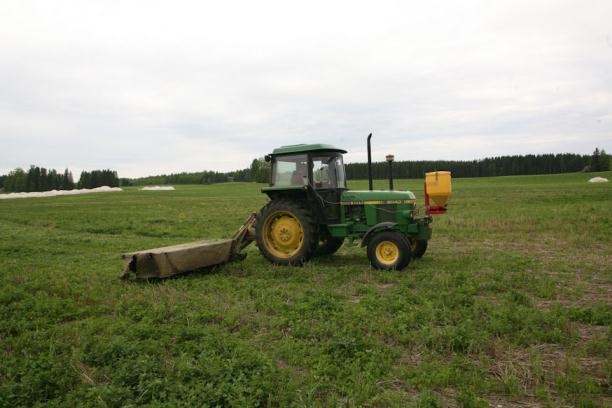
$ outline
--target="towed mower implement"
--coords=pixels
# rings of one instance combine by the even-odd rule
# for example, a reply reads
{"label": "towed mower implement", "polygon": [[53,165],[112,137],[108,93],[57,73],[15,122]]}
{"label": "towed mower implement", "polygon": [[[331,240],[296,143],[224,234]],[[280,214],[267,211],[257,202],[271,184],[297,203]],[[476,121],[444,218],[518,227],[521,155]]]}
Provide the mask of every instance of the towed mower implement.
{"label": "towed mower implement", "polygon": [[133,274],[139,279],[158,278],[163,278],[228,262],[235,259],[240,259],[245,256],[239,252],[253,240],[252,229],[255,219],[255,214],[251,214],[231,239],[219,240],[204,240],[129,253],[123,255],[124,265],[124,271],[123,278],[127,278]]}
{"label": "towed mower implement", "polygon": [[412,259],[423,257],[432,234],[432,216],[446,213],[448,199],[451,193],[451,173],[445,171],[425,173],[425,214],[420,216],[417,208],[415,195],[409,191],[393,191],[392,154],[386,157],[389,167],[389,190],[374,190],[372,180],[370,134],[368,138],[368,164],[369,190],[348,190],[346,180],[342,154],[347,151],[325,144],[281,146],[265,157],[271,164],[271,175],[269,186],[261,189],[271,200],[256,214],[251,214],[230,240],[207,240],[124,254],[124,278],[133,274],[138,278],[162,278],[243,258],[242,250],[255,240],[262,256],[275,265],[301,265],[314,257],[330,255],[336,252],[346,240],[352,243],[356,241],[366,248],[371,266],[377,269],[400,270],[406,267]]}

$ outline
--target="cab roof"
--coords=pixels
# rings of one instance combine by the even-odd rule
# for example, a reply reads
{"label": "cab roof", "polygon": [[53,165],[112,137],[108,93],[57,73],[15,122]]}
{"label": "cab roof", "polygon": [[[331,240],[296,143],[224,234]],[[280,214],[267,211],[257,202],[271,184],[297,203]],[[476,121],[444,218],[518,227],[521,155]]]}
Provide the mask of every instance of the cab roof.
{"label": "cab roof", "polygon": [[300,153],[304,153],[314,151],[333,151],[342,153],[346,153],[346,150],[341,149],[328,144],[299,144],[293,145],[282,146],[273,150],[272,154],[275,155],[283,154]]}

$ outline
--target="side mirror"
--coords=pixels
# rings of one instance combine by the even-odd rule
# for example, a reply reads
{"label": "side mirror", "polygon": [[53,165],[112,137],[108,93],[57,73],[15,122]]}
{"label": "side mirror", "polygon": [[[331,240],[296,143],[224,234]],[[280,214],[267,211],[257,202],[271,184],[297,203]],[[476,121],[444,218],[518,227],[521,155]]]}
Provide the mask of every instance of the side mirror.
{"label": "side mirror", "polygon": [[271,160],[271,155],[267,154],[269,155],[265,155],[264,158],[266,162],[270,162]]}

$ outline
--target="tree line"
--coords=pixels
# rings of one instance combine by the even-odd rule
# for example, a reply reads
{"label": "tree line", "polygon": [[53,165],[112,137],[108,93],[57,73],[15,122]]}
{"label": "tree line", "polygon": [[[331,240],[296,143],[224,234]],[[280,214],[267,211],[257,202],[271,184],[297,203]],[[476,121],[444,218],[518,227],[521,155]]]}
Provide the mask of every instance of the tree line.
{"label": "tree line", "polygon": [[53,190],[69,190],[74,189],[74,185],[72,173],[67,169],[62,173],[52,169],[48,170],[44,167],[32,166],[26,171],[20,168],[15,169],[7,175],[3,177],[3,189],[7,192],[37,192]]}
{"label": "tree line", "polygon": [[0,188],[7,192],[38,192],[54,190],[71,190],[75,188],[93,188],[103,186],[107,186],[114,187],[119,186],[119,179],[116,171],[106,170],[83,171],[77,183],[74,182],[72,172],[67,169],[62,172],[52,169],[32,165],[27,171],[20,168],[11,171],[8,175],[0,176]]}
{"label": "tree line", "polygon": [[591,156],[588,171],[609,171],[612,167],[612,156],[608,155],[602,148],[601,152],[597,147]]}
{"label": "tree line", "polygon": [[167,174],[130,179],[122,179],[122,185],[146,185],[169,184],[209,184],[229,182],[254,182],[265,183],[269,181],[270,175],[270,163],[266,162],[263,158],[255,158],[252,162],[250,167],[244,169],[227,172],[208,171],[194,172],[190,173],[186,172]]}
{"label": "tree line", "polygon": [[103,170],[83,171],[80,176],[79,182],[77,184],[78,188],[85,188],[89,189],[103,186],[116,187],[120,186],[120,181],[117,172],[109,169]]}
{"label": "tree line", "polygon": [[[501,156],[469,161],[399,161],[393,163],[393,173],[395,178],[422,178],[426,172],[440,170],[447,170],[452,172],[453,177],[482,177],[516,175],[550,174],[586,171],[606,171],[610,169],[610,157],[602,150],[596,149],[593,155],[565,154],[553,154]],[[367,163],[350,163],[346,165],[347,179],[366,179],[368,175]],[[372,174],[375,179],[388,178],[388,162],[374,162],[372,166]]]}
{"label": "tree line", "polygon": [[[78,183],[73,183],[72,174],[67,168],[63,173],[31,165],[27,172],[18,168],[8,174],[0,177],[0,188],[7,192],[45,191],[55,189],[92,188],[103,186],[118,187],[116,186],[167,184],[211,184],[227,182],[250,182],[267,183],[270,178],[270,163],[261,158],[255,158],[249,168],[228,172],[207,171],[174,173],[132,179],[126,178],[119,179],[116,171],[106,170],[82,171]],[[608,171],[611,167],[611,157],[602,149],[596,148],[592,155],[569,154],[553,154],[501,156],[469,161],[399,161],[393,163],[394,178],[422,178],[425,172],[440,170],[452,171],[454,177],[477,177],[563,173],[583,171]],[[368,177],[367,163],[348,163],[345,168],[348,179],[364,179]],[[383,179],[388,177],[388,162],[374,162],[372,166],[373,179]]]}
{"label": "tree line", "polygon": [[[610,156],[597,148],[592,155],[567,154],[553,154],[501,156],[469,161],[399,161],[393,163],[394,178],[422,178],[426,172],[440,170],[452,171],[453,177],[480,177],[514,175],[548,174],[587,171],[606,171],[610,169]],[[140,185],[165,184],[208,184],[237,181],[267,183],[270,178],[270,164],[262,158],[253,160],[249,168],[226,173],[207,171],[192,173],[181,173],[146,177],[135,179],[125,180],[123,184]],[[368,175],[367,163],[347,163],[346,168],[347,179],[367,179]],[[372,166],[373,179],[384,179],[388,177],[388,162],[374,162]]]}

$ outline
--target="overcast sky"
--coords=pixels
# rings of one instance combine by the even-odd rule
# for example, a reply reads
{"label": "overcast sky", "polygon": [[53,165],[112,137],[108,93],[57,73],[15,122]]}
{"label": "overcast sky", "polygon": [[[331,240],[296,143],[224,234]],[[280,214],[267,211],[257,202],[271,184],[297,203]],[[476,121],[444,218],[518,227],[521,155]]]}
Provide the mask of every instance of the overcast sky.
{"label": "overcast sky", "polygon": [[124,177],[197,170],[231,170],[246,167],[254,157],[262,156],[278,145],[327,141],[350,150],[346,161],[365,161],[365,137],[373,131],[374,160],[383,160],[385,154],[394,153],[397,160],[432,159],[470,159],[496,155],[553,152],[589,153],[597,146],[612,150],[612,1],[366,1],[164,1],[47,1],[1,0],[0,5],[0,173],[34,164],[51,168],[91,169],[114,168]]}

